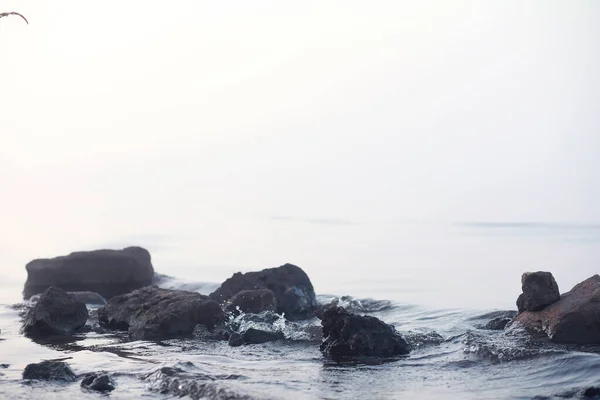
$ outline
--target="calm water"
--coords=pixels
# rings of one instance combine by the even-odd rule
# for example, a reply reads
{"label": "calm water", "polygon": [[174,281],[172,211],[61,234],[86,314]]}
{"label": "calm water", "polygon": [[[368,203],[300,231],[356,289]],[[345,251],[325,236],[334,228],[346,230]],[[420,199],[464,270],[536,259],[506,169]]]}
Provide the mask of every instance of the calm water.
{"label": "calm water", "polygon": [[[600,226],[591,225],[534,223],[499,224],[480,222],[441,224],[403,221],[399,222],[363,223],[359,221],[321,220],[275,217],[240,232],[226,224],[215,236],[228,235],[228,246],[213,247],[206,233],[157,236],[132,236],[108,240],[87,235],[57,237],[43,249],[3,249],[5,255],[0,278],[0,362],[10,366],[0,371],[0,394],[8,398],[34,398],[43,394],[51,398],[98,397],[81,391],[78,385],[27,385],[20,382],[20,374],[27,363],[67,356],[76,373],[105,370],[115,373],[118,386],[112,398],[169,398],[158,393],[154,375],[139,379],[163,366],[180,366],[183,380],[194,381],[205,375],[216,377],[210,385],[240,394],[247,394],[260,398],[530,398],[537,395],[552,396],[599,383],[600,358],[594,348],[569,348],[529,342],[525,338],[477,329],[493,316],[493,310],[515,309],[514,303],[520,291],[520,273],[530,270],[548,270],[554,273],[562,292],[597,272],[600,249]],[[302,327],[274,326],[285,331],[287,341],[232,349],[225,343],[203,343],[186,340],[172,340],[161,344],[125,341],[121,336],[89,334],[72,343],[50,346],[37,345],[19,335],[18,311],[7,306],[19,302],[24,278],[24,263],[35,257],[56,255],[78,249],[125,246],[135,243],[151,250],[156,271],[181,278],[172,285],[209,292],[234,272],[275,266],[288,262],[296,263],[308,273],[322,302],[344,294],[362,300],[363,310],[393,324],[419,346],[408,358],[380,365],[338,365],[327,362],[318,351],[318,343],[307,340]],[[371,303],[368,298],[389,301],[385,303]],[[233,374],[238,379],[220,379]]]}

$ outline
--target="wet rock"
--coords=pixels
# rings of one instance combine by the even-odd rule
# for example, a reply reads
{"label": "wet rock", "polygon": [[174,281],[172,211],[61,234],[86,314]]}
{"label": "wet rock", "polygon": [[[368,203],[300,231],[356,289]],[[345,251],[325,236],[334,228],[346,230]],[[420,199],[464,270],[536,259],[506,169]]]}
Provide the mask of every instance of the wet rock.
{"label": "wet rock", "polygon": [[88,317],[88,311],[85,304],[63,290],[55,287],[49,287],[42,295],[39,300],[27,313],[22,327],[22,331],[25,336],[37,339],[52,336],[71,335],[78,329],[84,326]]}
{"label": "wet rock", "polygon": [[242,346],[244,343],[243,335],[237,332],[230,334],[230,336],[228,342],[229,346],[235,347]]}
{"label": "wet rock", "polygon": [[30,380],[49,380],[71,382],[76,380],[76,376],[67,363],[60,361],[49,360],[34,364],[27,365],[23,373],[23,379]]}
{"label": "wet rock", "polygon": [[97,293],[93,292],[86,291],[84,292],[67,292],[74,296],[78,300],[88,305],[99,306],[103,306],[107,304],[107,300]]}
{"label": "wet rock", "polygon": [[85,375],[81,383],[81,387],[92,391],[105,392],[109,392],[115,389],[116,385],[114,381],[107,373],[103,372],[97,373],[89,373]]}
{"label": "wet rock", "polygon": [[194,338],[201,340],[228,340],[231,333],[229,329],[224,325],[220,325],[216,326],[212,329],[210,329],[204,325],[197,325],[194,327],[193,334]]}
{"label": "wet rock", "polygon": [[3,363],[4,364],[0,364],[0,369],[5,369],[9,367],[11,365],[7,364]]}
{"label": "wet rock", "polygon": [[589,387],[581,391],[581,398],[586,399],[600,399],[600,387]]}
{"label": "wet rock", "polygon": [[225,322],[227,318],[218,303],[199,293],[165,289],[161,289],[155,286],[149,286],[124,295],[113,297],[105,307],[98,309],[98,317],[100,325],[105,328],[128,331],[129,335],[134,339],[156,340],[174,337],[191,336],[195,327],[200,324],[212,329],[215,325]]}
{"label": "wet rock", "polygon": [[557,283],[550,272],[545,272],[539,271],[537,272],[527,272],[523,274],[521,280],[523,293],[517,298],[517,305],[519,312],[528,311],[539,311],[560,299],[560,295]]}
{"label": "wet rock", "polygon": [[27,299],[36,294],[41,293],[51,286],[59,287],[67,291],[89,291],[97,293],[107,299],[117,295],[124,294],[145,286],[151,285],[154,273],[149,252],[141,247],[129,247],[122,250],[101,250],[71,253],[70,255],[47,259],[37,259],[30,262],[26,265],[28,275],[22,296]]}
{"label": "wet rock", "polygon": [[284,339],[285,338],[283,333],[279,331],[268,331],[252,328],[248,328],[243,334],[243,339],[245,344],[260,344]]}
{"label": "wet rock", "polygon": [[397,332],[393,326],[387,324],[375,317],[352,314],[340,307],[331,306],[319,309],[317,315],[321,321],[324,340],[320,347],[321,351],[332,358],[383,357],[389,357],[408,354],[410,350],[410,346],[402,336]]}
{"label": "wet rock", "polygon": [[493,319],[486,323],[483,329],[492,330],[504,330],[507,324],[509,324],[512,320],[518,313],[512,311],[508,311],[497,317],[493,318]]}
{"label": "wet rock", "polygon": [[595,275],[573,287],[569,292],[563,294],[558,301],[537,312],[525,311],[521,313],[508,325],[506,329],[513,329],[521,327],[532,333],[543,332],[553,341],[559,343],[584,344],[600,344],[600,275]]}
{"label": "wet rock", "polygon": [[250,313],[257,314],[266,311],[270,311],[275,312],[277,309],[277,302],[274,292],[268,289],[258,289],[256,290],[244,290],[237,293],[227,302],[226,311],[236,313],[238,310],[244,313]]}
{"label": "wet rock", "polygon": [[274,293],[277,303],[277,313],[284,313],[289,320],[297,320],[312,317],[317,304],[313,286],[305,272],[300,268],[291,264],[286,264],[277,268],[265,269],[257,272],[237,273],[227,280],[214,292],[210,294],[211,298],[222,304],[233,298],[238,293],[245,290],[268,289]]}

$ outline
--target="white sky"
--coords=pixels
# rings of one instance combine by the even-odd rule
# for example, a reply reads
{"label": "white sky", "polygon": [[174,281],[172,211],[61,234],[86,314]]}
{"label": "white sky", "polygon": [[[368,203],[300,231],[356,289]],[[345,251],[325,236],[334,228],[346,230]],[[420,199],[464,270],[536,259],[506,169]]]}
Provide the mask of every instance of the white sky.
{"label": "white sky", "polygon": [[17,17],[0,18],[0,249],[32,249],[52,240],[61,249],[73,249],[78,240],[144,233],[181,234],[202,225],[210,236],[242,229],[244,219],[280,217],[329,218],[352,221],[410,219],[444,221],[551,221],[600,222],[600,2],[592,1],[323,1],[105,1],[93,3],[76,0],[33,1],[3,0],[0,11],[20,11],[28,17],[30,26]]}

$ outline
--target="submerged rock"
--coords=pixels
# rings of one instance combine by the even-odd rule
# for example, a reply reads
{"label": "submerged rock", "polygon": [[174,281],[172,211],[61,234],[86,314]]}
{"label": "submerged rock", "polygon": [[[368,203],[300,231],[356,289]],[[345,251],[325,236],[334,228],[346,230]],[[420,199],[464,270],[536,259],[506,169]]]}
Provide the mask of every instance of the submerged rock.
{"label": "submerged rock", "polygon": [[226,316],[218,303],[199,293],[164,289],[153,286],[139,289],[129,294],[113,297],[106,306],[98,310],[98,318],[101,326],[112,329],[127,331],[133,339],[142,339],[155,340],[181,336],[191,336],[196,325],[201,324],[211,329],[216,325],[226,321]]}
{"label": "submerged rock", "polygon": [[42,295],[36,304],[27,311],[22,328],[22,331],[25,336],[37,339],[50,336],[65,335],[71,335],[78,329],[84,326],[88,318],[88,311],[86,305],[80,301],[74,296],[59,288],[53,287],[49,287]]}
{"label": "submerged rock", "polygon": [[154,273],[149,252],[141,247],[129,247],[122,250],[101,250],[71,253],[70,255],[47,259],[37,259],[30,262],[26,265],[28,275],[23,294],[25,299],[42,292],[52,285],[67,291],[89,291],[97,293],[107,299],[117,295],[124,294],[145,286],[151,285]]}
{"label": "submerged rock", "polygon": [[395,328],[372,316],[363,316],[350,313],[341,307],[330,306],[320,309],[316,314],[321,321],[324,340],[320,347],[321,351],[332,358],[381,357],[389,357],[408,354],[410,350],[410,346],[402,336],[396,332]]}
{"label": "submerged rock", "polygon": [[97,373],[89,373],[85,375],[81,383],[81,387],[89,390],[101,392],[109,392],[115,389],[116,385],[114,381],[107,373],[103,372]]}
{"label": "submerged rock", "polygon": [[559,300],[540,311],[524,311],[515,318],[507,328],[523,327],[530,332],[545,332],[552,341],[559,343],[586,344],[600,344],[600,275],[595,275],[573,287],[569,292],[563,294]]}
{"label": "submerged rock", "polygon": [[244,290],[237,293],[227,302],[226,311],[233,312],[239,311],[245,313],[249,313],[258,314],[264,311],[270,311],[275,312],[277,309],[277,302],[274,292],[268,289],[258,289],[256,290]]}
{"label": "submerged rock", "polygon": [[517,305],[519,312],[528,311],[539,311],[552,304],[560,299],[560,294],[558,286],[554,278],[550,272],[545,272],[539,271],[537,272],[527,272],[523,274],[521,280],[523,293],[517,298]]}
{"label": "submerged rock", "polygon": [[211,298],[222,304],[233,298],[237,294],[245,290],[268,289],[274,293],[277,304],[277,313],[284,313],[287,319],[296,320],[312,317],[317,304],[316,298],[313,286],[305,272],[300,268],[290,263],[285,265],[256,272],[236,273],[228,279],[214,292],[210,294]]}
{"label": "submerged rock", "polygon": [[27,365],[23,373],[23,379],[30,380],[52,380],[70,382],[76,380],[76,376],[67,363],[60,361],[49,360],[38,363]]}

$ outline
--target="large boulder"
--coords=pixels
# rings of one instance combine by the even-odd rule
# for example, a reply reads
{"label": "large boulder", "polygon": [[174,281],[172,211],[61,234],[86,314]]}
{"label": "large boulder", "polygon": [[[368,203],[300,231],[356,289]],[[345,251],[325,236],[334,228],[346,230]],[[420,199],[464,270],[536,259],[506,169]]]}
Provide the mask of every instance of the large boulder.
{"label": "large boulder", "polygon": [[522,293],[517,300],[518,312],[529,311],[539,311],[560,299],[560,294],[558,286],[553,276],[550,272],[545,272],[539,271],[537,272],[527,272],[523,274],[521,279],[522,285]]}
{"label": "large boulder", "polygon": [[390,357],[409,354],[410,347],[406,340],[397,332],[393,326],[387,324],[375,317],[353,314],[338,306],[329,306],[318,310],[317,315],[321,320],[323,336],[323,341],[320,347],[321,351],[334,359],[350,359],[364,357]]}
{"label": "large boulder", "polygon": [[105,307],[98,309],[98,317],[100,325],[106,328],[127,331],[133,339],[157,340],[172,337],[191,336],[195,326],[199,324],[204,325],[211,329],[216,325],[226,321],[226,316],[220,305],[207,297],[196,292],[192,292],[163,289],[150,285],[127,294],[111,298]]}
{"label": "large boulder", "polygon": [[559,301],[553,303],[540,311],[525,311],[519,314],[510,324],[507,329],[522,327],[531,332],[544,332],[553,341],[559,343],[586,344],[600,344],[600,275],[595,275],[573,287],[569,292],[563,294]]}
{"label": "large boulder", "polygon": [[276,312],[277,308],[277,302],[274,292],[268,289],[260,289],[256,290],[245,290],[241,291],[235,295],[227,302],[226,311],[237,313],[238,310],[244,313],[249,313],[258,314],[264,311],[269,311]]}
{"label": "large boulder", "polygon": [[152,284],[154,272],[149,251],[139,247],[129,247],[122,250],[101,250],[71,253],[70,255],[47,259],[37,259],[30,262],[25,266],[28,274],[23,293],[25,299],[42,292],[52,285],[67,291],[88,291],[95,292],[108,299],[114,296],[130,292],[136,289]]}
{"label": "large boulder", "polygon": [[28,364],[24,370],[22,375],[23,379],[30,380],[46,380],[57,381],[72,382],[76,380],[76,376],[67,363],[57,360],[40,361],[40,363]]}
{"label": "large boulder", "polygon": [[284,313],[288,320],[297,320],[312,317],[317,305],[314,289],[306,273],[300,268],[289,263],[276,268],[265,269],[261,271],[244,273],[236,273],[228,279],[214,292],[210,294],[211,298],[222,304],[233,298],[238,293],[245,290],[268,289],[274,293],[277,303],[277,313]]}
{"label": "large boulder", "polygon": [[36,339],[40,339],[51,336],[69,335],[74,333],[78,329],[84,326],[88,318],[88,311],[86,305],[75,297],[59,288],[53,287],[49,287],[41,296],[35,305],[27,311],[22,328],[22,331],[25,336]]}

